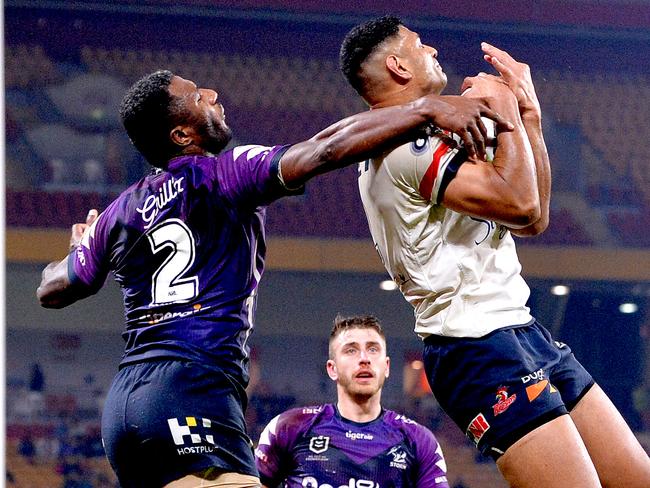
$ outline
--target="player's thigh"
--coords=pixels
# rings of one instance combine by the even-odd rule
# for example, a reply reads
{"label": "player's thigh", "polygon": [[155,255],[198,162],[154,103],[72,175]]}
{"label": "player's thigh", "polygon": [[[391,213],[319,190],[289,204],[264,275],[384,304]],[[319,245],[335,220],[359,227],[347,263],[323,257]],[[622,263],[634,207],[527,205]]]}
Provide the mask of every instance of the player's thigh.
{"label": "player's thigh", "polygon": [[250,475],[230,472],[215,472],[212,468],[199,473],[191,474],[167,484],[164,488],[256,488],[260,488],[261,484],[258,478]]}
{"label": "player's thigh", "polygon": [[569,415],[563,415],[544,424],[528,433],[513,444],[507,450],[497,461],[497,466],[511,486],[519,488],[601,488],[598,475],[577,429]]}
{"label": "player's thigh", "polygon": [[650,459],[614,405],[598,385],[594,385],[583,397],[570,412],[572,418],[586,446],[604,487],[646,488],[650,486]]}

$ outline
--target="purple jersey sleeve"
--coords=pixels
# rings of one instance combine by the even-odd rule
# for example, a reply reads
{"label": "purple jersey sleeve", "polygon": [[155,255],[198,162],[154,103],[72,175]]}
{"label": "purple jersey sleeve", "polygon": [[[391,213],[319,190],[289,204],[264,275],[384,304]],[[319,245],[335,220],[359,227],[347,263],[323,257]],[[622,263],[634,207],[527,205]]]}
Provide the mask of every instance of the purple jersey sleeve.
{"label": "purple jersey sleeve", "polygon": [[303,409],[292,409],[277,416],[266,426],[261,435],[255,453],[256,463],[260,476],[261,481],[265,486],[274,487],[287,478],[294,468],[291,450],[292,444],[298,433],[294,427],[299,427],[301,423],[298,418]]}
{"label": "purple jersey sleeve", "polygon": [[240,206],[255,207],[261,205],[266,205],[279,198],[288,194],[301,193],[303,189],[289,190],[284,184],[280,174],[280,159],[291,146],[271,146],[249,145],[245,146],[239,146],[224,154],[224,157],[232,158],[233,164],[215,164],[216,176],[222,187],[224,196],[234,204]]}
{"label": "purple jersey sleeve", "polygon": [[442,488],[449,488],[447,477],[447,469],[442,450],[440,446],[432,432],[424,427],[418,424],[414,430],[413,436],[415,441],[418,469],[416,487],[421,488],[429,487]]}
{"label": "purple jersey sleeve", "polygon": [[107,223],[112,213],[110,205],[85,231],[79,246],[69,254],[68,263],[69,277],[72,284],[88,287],[94,292],[98,291],[104,283],[110,269],[108,250],[109,246],[108,237],[110,227]]}

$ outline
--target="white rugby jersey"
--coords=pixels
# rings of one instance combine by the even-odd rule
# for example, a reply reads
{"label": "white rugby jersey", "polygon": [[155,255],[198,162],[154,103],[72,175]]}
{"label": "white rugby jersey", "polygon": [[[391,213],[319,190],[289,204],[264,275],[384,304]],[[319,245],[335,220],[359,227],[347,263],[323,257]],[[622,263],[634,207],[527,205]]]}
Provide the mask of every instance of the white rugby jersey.
{"label": "white rugby jersey", "polygon": [[399,147],[384,157],[359,163],[359,189],[375,246],[387,270],[409,303],[413,306],[416,320],[415,332],[423,339],[432,334],[457,337],[481,337],[498,328],[528,323],[532,318],[526,305],[530,291],[520,274],[521,268],[511,233],[503,226],[484,219],[475,218],[447,209],[439,203],[446,187],[466,158],[466,151],[450,138],[441,135],[422,138]]}

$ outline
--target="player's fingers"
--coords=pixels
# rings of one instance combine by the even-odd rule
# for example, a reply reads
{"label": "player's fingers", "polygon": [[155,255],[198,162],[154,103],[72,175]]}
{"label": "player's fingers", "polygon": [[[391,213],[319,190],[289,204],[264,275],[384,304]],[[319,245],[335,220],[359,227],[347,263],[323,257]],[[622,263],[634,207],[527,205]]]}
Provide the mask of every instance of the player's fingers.
{"label": "player's fingers", "polygon": [[478,129],[481,133],[483,137],[486,142],[488,140],[490,135],[489,136],[488,130],[485,125],[482,119],[482,118],[477,121],[477,127]]}
{"label": "player's fingers", "polygon": [[477,158],[477,148],[475,144],[475,140],[473,138],[471,133],[465,129],[460,130],[456,133],[459,135],[470,158]]}
{"label": "player's fingers", "polygon": [[502,84],[506,86],[508,86],[508,84],[506,80],[501,76],[497,76],[497,75],[481,72],[476,76],[483,80],[485,80]]}
{"label": "player's fingers", "polygon": [[511,68],[505,64],[498,58],[494,56],[486,55],[485,54],[484,59],[490,64],[506,79],[512,78],[513,72]]}
{"label": "player's fingers", "polygon": [[514,61],[514,59],[508,52],[498,48],[486,42],[481,42],[481,48],[483,52],[491,56],[501,58],[505,61],[510,61],[510,60]]}
{"label": "player's fingers", "polygon": [[90,225],[97,219],[98,215],[98,210],[96,209],[90,209],[86,218],[86,225]]}
{"label": "player's fingers", "polygon": [[470,132],[475,143],[477,153],[478,157],[484,160],[486,159],[485,136],[486,138],[487,134],[481,131],[477,123],[469,127]]}
{"label": "player's fingers", "polygon": [[84,231],[87,227],[87,225],[82,223],[77,223],[72,226],[71,230],[70,245],[70,250],[78,246]]}
{"label": "player's fingers", "polygon": [[461,86],[461,93],[465,93],[464,92],[472,87],[474,83],[475,79],[475,77],[466,77],[463,81],[462,85]]}
{"label": "player's fingers", "polygon": [[492,120],[497,124],[498,129],[505,131],[510,131],[514,130],[514,124],[502,116],[497,112],[493,110],[486,106],[485,110],[480,114]]}
{"label": "player's fingers", "polygon": [[73,226],[73,233],[79,236],[80,238],[89,226],[85,223],[78,223]]}

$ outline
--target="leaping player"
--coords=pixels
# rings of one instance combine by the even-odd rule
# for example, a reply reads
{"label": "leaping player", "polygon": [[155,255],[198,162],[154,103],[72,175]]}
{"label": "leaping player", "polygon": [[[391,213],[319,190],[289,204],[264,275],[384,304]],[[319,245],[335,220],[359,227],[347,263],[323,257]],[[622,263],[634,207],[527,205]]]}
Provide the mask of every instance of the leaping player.
{"label": "leaping player", "polygon": [[[415,330],[424,341],[425,368],[434,394],[440,405],[485,455],[491,455],[512,487],[535,488],[591,488],[602,487],[641,488],[650,486],[650,460],[611,401],[564,344],[555,341],[531,315],[526,304],[530,290],[523,279],[512,235],[524,236],[540,234],[548,225],[551,182],[550,167],[541,127],[541,111],[528,66],[489,44],[482,44],[485,60],[500,73],[499,77],[483,74],[466,80],[463,89],[469,88],[468,96],[495,96],[493,107],[515,123],[515,131],[497,134],[498,145],[492,163],[471,156],[457,141],[446,136],[421,138],[360,164],[359,188],[373,239],[387,269],[415,310]],[[373,109],[406,103],[428,93],[442,93],[447,79],[438,62],[436,50],[422,42],[418,34],[405,27],[398,18],[388,16],[357,26],[346,36],[341,49],[341,68],[351,84]]]}

